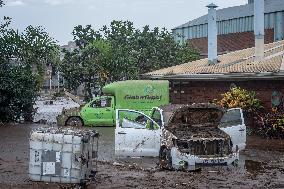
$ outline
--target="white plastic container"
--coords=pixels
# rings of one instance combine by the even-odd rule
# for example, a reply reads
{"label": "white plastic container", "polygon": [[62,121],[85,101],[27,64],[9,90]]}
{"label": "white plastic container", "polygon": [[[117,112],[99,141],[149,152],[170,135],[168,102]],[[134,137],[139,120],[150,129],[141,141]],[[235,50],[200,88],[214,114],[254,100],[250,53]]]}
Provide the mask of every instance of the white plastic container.
{"label": "white plastic container", "polygon": [[99,134],[93,130],[60,129],[52,128],[42,128],[33,131],[30,136],[30,150],[29,173],[30,179],[36,181],[67,183],[84,183],[94,177],[96,172],[94,164],[96,163],[98,146],[98,138]]}

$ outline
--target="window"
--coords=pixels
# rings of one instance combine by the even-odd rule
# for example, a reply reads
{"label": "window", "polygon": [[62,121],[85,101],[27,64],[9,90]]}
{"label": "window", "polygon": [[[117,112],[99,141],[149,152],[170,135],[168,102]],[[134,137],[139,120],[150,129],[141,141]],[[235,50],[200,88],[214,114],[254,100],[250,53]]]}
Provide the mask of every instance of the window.
{"label": "window", "polygon": [[161,128],[162,125],[162,121],[160,111],[157,109],[155,109],[153,113],[151,118],[156,122],[158,123]]}
{"label": "window", "polygon": [[271,97],[271,101],[272,107],[280,109],[282,109],[283,105],[283,96],[281,92],[279,91],[273,91]]}
{"label": "window", "polygon": [[104,99],[99,99],[95,100],[91,103],[90,107],[95,108],[100,108],[111,107],[111,98],[106,98]]}
{"label": "window", "polygon": [[223,127],[228,127],[236,125],[241,125],[242,123],[242,121],[240,109],[232,109],[234,110],[230,110],[226,112],[223,116],[221,120],[220,126]]}
{"label": "window", "polygon": [[119,111],[118,117],[119,121],[119,127],[126,128],[144,129],[147,129],[152,130],[157,129],[158,126],[155,126],[153,122],[147,117],[144,115],[137,112],[125,111],[121,110],[123,111]]}

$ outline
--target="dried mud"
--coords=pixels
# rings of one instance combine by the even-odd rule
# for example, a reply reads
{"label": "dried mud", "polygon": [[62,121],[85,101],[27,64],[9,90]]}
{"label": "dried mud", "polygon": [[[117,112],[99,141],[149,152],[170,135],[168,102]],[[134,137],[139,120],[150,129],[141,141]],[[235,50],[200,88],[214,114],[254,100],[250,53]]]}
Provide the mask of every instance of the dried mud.
{"label": "dried mud", "polygon": [[[200,172],[189,172],[160,170],[157,165],[157,158],[125,159],[114,159],[114,128],[97,128],[101,134],[101,138],[99,156],[101,160],[98,164],[98,174],[95,183],[90,183],[89,188],[101,188],[105,189],[114,188],[284,188],[284,142],[276,140],[267,140],[256,137],[249,137],[247,148],[242,154],[238,167],[203,167]],[[40,126],[38,125],[11,125],[0,127],[0,184],[0,188],[78,188],[78,185],[66,185],[51,183],[43,183],[30,181],[27,175],[29,150],[28,138],[31,130]]]}

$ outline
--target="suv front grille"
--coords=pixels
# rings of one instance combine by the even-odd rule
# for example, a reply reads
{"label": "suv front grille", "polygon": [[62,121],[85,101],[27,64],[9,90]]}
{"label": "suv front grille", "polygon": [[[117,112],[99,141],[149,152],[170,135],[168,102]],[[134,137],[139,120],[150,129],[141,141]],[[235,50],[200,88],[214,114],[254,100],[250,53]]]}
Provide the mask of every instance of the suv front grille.
{"label": "suv front grille", "polygon": [[185,153],[198,156],[220,156],[229,155],[232,151],[232,147],[231,142],[229,138],[210,138],[206,139],[202,138],[204,139],[199,139],[179,140],[180,139],[175,140],[175,144],[181,153]]}

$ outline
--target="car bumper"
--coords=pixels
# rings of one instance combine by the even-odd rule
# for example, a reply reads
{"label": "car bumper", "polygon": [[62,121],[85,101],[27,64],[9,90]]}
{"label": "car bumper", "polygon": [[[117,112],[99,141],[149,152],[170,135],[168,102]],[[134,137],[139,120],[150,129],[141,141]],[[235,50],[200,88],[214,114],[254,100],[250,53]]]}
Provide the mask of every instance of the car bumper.
{"label": "car bumper", "polygon": [[235,152],[229,155],[221,157],[207,158],[201,158],[194,155],[187,154],[185,153],[181,153],[177,148],[173,147],[171,150],[172,163],[172,167],[175,169],[180,169],[195,170],[198,166],[225,165],[230,165],[237,161],[239,158],[239,152]]}

